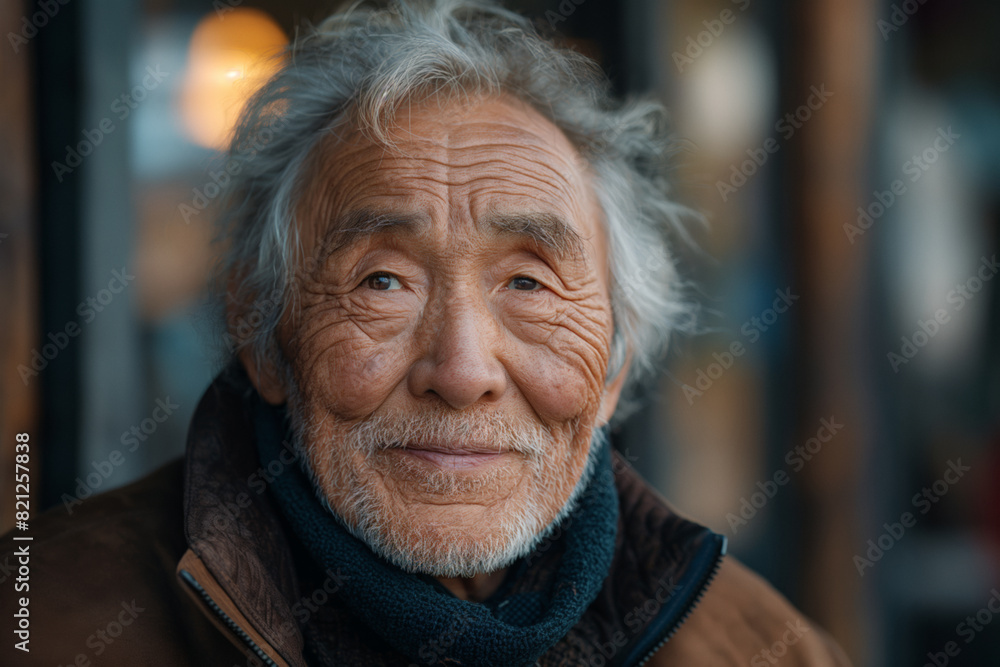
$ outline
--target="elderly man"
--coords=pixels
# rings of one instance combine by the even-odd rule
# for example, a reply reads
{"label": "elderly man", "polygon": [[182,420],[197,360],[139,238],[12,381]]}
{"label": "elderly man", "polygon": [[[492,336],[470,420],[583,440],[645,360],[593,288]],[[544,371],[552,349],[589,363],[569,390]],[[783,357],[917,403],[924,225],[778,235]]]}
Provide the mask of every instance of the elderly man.
{"label": "elderly man", "polygon": [[235,360],[208,391],[192,422],[186,459],[132,486],[85,502],[71,517],[52,515],[33,522],[30,653],[15,654],[16,664],[548,665],[845,665],[837,647],[761,580],[725,555],[725,539],[674,514],[609,447],[605,434],[623,392],[647,370],[683,314],[666,242],[679,212],[665,197],[660,171],[665,145],[656,105],[614,105],[594,64],[539,38],[524,20],[485,2],[440,1],[337,13],[293,47],[282,70],[246,107],[230,151],[239,171],[224,218],[227,242],[220,284]]}

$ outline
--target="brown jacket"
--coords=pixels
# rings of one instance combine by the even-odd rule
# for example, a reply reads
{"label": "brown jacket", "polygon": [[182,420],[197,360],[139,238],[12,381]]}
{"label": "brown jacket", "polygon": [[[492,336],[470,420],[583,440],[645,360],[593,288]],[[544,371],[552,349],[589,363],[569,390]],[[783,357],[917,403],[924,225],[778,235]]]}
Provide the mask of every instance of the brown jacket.
{"label": "brown jacket", "polygon": [[[267,491],[270,477],[297,463],[290,457],[259,466],[243,388],[218,381],[205,396],[192,423],[187,456],[132,485],[88,500],[69,514],[62,506],[33,519],[26,534],[34,539],[15,542],[9,534],[0,543],[0,617],[6,627],[0,665],[306,665],[302,629],[315,616],[336,610],[337,573],[307,583],[297,571],[284,527]],[[766,665],[831,667],[849,664],[839,649],[772,588],[731,558],[721,558],[719,537],[677,516],[621,459],[615,461],[621,516],[613,568],[600,594],[570,633],[539,662],[543,665]],[[407,659],[386,660],[383,648],[366,639],[366,630],[346,616],[332,626],[342,648],[338,664],[411,664]],[[15,649],[10,630],[21,597],[29,597],[29,654]],[[25,544],[28,550],[28,589],[14,590]],[[541,555],[531,571],[540,577],[558,561],[555,551]],[[442,652],[432,653],[423,664],[450,664]]]}

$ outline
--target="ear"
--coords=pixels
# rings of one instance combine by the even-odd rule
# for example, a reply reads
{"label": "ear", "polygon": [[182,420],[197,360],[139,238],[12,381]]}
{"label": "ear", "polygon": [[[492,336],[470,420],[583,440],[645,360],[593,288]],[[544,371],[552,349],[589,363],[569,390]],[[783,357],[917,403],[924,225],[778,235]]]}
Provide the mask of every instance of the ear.
{"label": "ear", "polygon": [[254,332],[246,320],[251,319],[244,316],[243,307],[227,297],[226,316],[228,334],[237,350],[237,356],[256,390],[266,402],[272,405],[283,405],[287,400],[288,389],[283,375],[272,360],[261,359],[247,343]]}
{"label": "ear", "polygon": [[257,391],[267,403],[277,406],[287,402],[287,389],[286,384],[272,362],[268,361],[258,361],[248,345],[239,349],[238,356],[251,382]]}
{"label": "ear", "polygon": [[617,406],[631,362],[631,352],[629,352],[623,365],[615,377],[606,383],[603,391],[601,404],[598,415],[598,425],[602,426],[608,423],[613,415]]}

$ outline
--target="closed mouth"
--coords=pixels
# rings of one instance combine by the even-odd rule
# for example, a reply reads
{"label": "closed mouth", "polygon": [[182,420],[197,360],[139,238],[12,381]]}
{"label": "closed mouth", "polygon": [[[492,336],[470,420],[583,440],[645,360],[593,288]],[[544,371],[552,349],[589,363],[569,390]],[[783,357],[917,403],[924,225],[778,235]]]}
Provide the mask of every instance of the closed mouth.
{"label": "closed mouth", "polygon": [[403,454],[413,457],[442,468],[456,469],[471,468],[497,461],[511,452],[507,448],[501,447],[489,447],[471,444],[464,444],[460,446],[445,446],[433,444],[412,443],[396,448]]}

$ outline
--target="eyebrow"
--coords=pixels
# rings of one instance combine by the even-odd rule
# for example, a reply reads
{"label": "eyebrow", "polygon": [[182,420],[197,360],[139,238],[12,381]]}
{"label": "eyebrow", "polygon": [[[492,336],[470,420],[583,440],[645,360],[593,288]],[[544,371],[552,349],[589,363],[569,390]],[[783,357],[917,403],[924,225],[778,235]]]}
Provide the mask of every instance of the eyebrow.
{"label": "eyebrow", "polygon": [[[534,212],[518,214],[490,213],[479,222],[479,227],[499,235],[525,238],[561,257],[585,257],[585,240],[562,216],[545,212]],[[412,234],[428,225],[425,216],[391,213],[365,208],[350,212],[334,220],[325,233],[321,245],[320,255],[323,261],[340,250],[350,245],[361,236],[382,233],[392,230],[400,230]]]}
{"label": "eyebrow", "polygon": [[527,214],[490,214],[480,224],[502,235],[510,235],[527,238],[539,245],[548,249],[561,257],[585,257],[585,243],[583,237],[561,216],[549,213],[540,212]]}
{"label": "eyebrow", "polygon": [[320,258],[323,262],[335,253],[351,244],[361,236],[385,232],[396,228],[414,234],[418,228],[426,224],[420,216],[411,215],[391,214],[371,209],[365,208],[353,211],[337,218],[328,226],[320,245]]}

